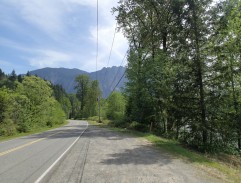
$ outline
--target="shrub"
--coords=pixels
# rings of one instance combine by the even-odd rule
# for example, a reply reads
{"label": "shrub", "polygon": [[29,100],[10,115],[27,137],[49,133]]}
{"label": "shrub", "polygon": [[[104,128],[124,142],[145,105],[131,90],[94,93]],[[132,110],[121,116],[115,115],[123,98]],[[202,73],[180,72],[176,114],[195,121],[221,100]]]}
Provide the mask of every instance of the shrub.
{"label": "shrub", "polygon": [[148,127],[145,125],[141,123],[134,121],[130,123],[128,127],[129,129],[143,132],[147,132],[148,131]]}
{"label": "shrub", "polygon": [[1,125],[0,126],[0,135],[3,136],[3,135],[6,136],[10,136],[16,134],[17,130],[16,131],[16,126],[11,119],[5,119]]}

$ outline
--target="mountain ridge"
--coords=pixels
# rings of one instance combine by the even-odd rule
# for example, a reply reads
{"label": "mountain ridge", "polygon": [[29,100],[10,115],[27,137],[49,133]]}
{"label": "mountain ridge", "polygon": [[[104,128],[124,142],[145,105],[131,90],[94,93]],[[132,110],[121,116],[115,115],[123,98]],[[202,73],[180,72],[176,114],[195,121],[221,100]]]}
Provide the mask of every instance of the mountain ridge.
{"label": "mountain ridge", "polygon": [[[96,78],[96,73],[97,75],[97,80],[99,81],[101,92],[102,90],[102,97],[107,98],[114,88],[117,83],[120,79],[125,73],[125,67],[119,66],[120,67],[114,66],[112,67],[105,67],[100,70],[96,72],[88,72],[75,68],[71,69],[62,67],[58,68],[52,68],[48,67],[31,71],[29,73],[32,75],[36,75],[42,78],[43,79],[47,80],[56,85],[56,84],[60,85],[65,89],[67,93],[76,93],[74,87],[76,83],[75,82],[75,78],[79,75],[84,74],[89,76],[91,80],[95,80]],[[122,87],[123,88],[127,79],[124,77],[120,82],[116,88],[115,90],[120,92]]]}

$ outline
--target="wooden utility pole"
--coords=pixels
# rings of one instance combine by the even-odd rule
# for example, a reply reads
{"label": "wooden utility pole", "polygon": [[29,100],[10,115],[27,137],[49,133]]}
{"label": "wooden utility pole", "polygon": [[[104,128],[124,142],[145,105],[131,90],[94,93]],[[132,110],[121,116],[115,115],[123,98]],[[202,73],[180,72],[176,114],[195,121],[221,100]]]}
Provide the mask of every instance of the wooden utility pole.
{"label": "wooden utility pole", "polygon": [[100,112],[100,97],[98,97],[98,111],[99,121],[97,122],[101,123]]}

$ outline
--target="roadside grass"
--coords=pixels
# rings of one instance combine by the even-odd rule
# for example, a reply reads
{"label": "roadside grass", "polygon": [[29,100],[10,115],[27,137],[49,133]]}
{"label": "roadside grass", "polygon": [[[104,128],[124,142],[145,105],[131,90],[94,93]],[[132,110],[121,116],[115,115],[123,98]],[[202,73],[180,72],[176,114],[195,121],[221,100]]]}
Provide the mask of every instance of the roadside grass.
{"label": "roadside grass", "polygon": [[18,133],[14,135],[10,136],[0,136],[0,142],[10,140],[21,137],[31,135],[37,133],[45,132],[46,131],[61,127],[68,124],[68,123],[66,120],[65,122],[61,124],[55,125],[51,127],[46,126],[46,127],[39,128],[29,131],[31,132],[22,133]]}
{"label": "roadside grass", "polygon": [[131,130],[122,128],[118,128],[109,126],[109,121],[102,121],[102,123],[99,123],[93,120],[88,120],[88,122],[92,125],[98,126],[101,127],[108,128],[114,131],[125,133],[129,135],[133,135],[137,137],[143,138],[149,141],[150,142],[161,151],[163,151],[167,153],[176,158],[180,158],[186,161],[194,164],[198,168],[223,181],[228,182],[240,183],[241,181],[241,169],[237,167],[231,165],[224,162],[219,161],[216,157],[220,155],[204,154],[196,152],[184,147],[178,142],[177,141],[164,138],[155,135],[150,133],[145,133]]}

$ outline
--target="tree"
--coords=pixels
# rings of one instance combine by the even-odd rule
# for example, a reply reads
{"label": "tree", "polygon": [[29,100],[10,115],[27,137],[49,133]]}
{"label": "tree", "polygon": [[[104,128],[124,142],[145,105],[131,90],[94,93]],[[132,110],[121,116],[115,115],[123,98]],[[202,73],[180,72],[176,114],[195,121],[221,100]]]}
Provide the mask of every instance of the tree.
{"label": "tree", "polygon": [[[239,25],[240,21],[238,9],[233,7],[239,7],[237,1],[225,1],[212,4],[212,1],[203,0],[199,1],[190,0],[178,1],[158,1],[154,0],[150,1],[129,0],[120,2],[119,6],[112,10],[118,12],[117,19],[119,27],[122,30],[129,41],[130,49],[128,57],[128,66],[126,71],[128,80],[126,87],[127,105],[126,114],[129,119],[137,121],[161,131],[166,134],[172,135],[175,129],[175,136],[189,144],[201,149],[206,150],[216,145],[214,142],[220,142],[220,134],[222,134],[222,125],[226,126],[228,143],[232,144],[231,135],[239,136],[238,128],[239,110],[239,80],[240,76],[237,74],[239,70],[240,51],[239,47],[240,39]],[[225,49],[229,55],[221,54]],[[230,119],[236,126],[230,126]],[[236,120],[232,119],[232,114],[234,114]],[[220,30],[226,30],[220,35]],[[231,48],[235,44],[235,49]],[[235,132],[231,129],[236,129]]]}
{"label": "tree", "polygon": [[80,108],[81,104],[79,100],[77,98],[75,94],[71,94],[70,93],[69,98],[71,105],[70,119],[71,118],[75,118],[75,119],[80,117],[79,114],[81,113]]}
{"label": "tree", "polygon": [[87,117],[86,118],[93,116],[97,116],[99,112],[98,109],[98,100],[100,100],[101,92],[99,86],[99,84],[97,80],[95,80],[91,82],[90,85],[89,90],[88,88],[87,93],[84,103],[85,101],[85,105],[83,111],[83,117]]}
{"label": "tree", "polygon": [[[47,126],[52,126],[56,124],[60,124],[64,122],[65,118],[65,114],[61,107],[60,103],[57,102],[53,96],[53,91],[51,87],[50,88],[50,83],[43,80],[37,77],[33,76],[30,77],[26,76],[23,79],[22,83],[18,82],[17,80],[11,81],[10,78],[5,78],[3,83],[1,83],[0,92],[0,136],[5,135],[12,135],[18,132],[26,132],[39,128]],[[9,89],[9,83],[14,83],[14,88]]]}
{"label": "tree", "polygon": [[9,97],[8,95],[9,91],[6,89],[4,89],[0,88],[0,123],[2,123],[4,119],[5,119],[7,114],[6,113],[8,110]]}
{"label": "tree", "polygon": [[5,74],[0,68],[0,81],[4,79],[5,78]]}
{"label": "tree", "polygon": [[9,78],[9,80],[13,82],[17,80],[17,76],[15,70],[13,70],[10,75]]}
{"label": "tree", "polygon": [[21,83],[23,80],[23,76],[21,74],[17,76],[18,83],[19,81]]}
{"label": "tree", "polygon": [[90,80],[88,76],[86,75],[80,75],[78,76],[77,76],[75,80],[76,84],[75,88],[77,92],[76,91],[76,95],[79,100],[81,104],[81,111],[83,111],[85,104],[86,99],[88,90],[89,90]]}
{"label": "tree", "polygon": [[106,115],[107,113],[107,118],[114,120],[119,120],[123,119],[125,114],[125,110],[126,102],[124,97],[121,93],[117,92],[114,92],[108,97],[107,102],[107,108]]}
{"label": "tree", "polygon": [[101,92],[100,90],[98,81],[94,80],[95,81],[90,81],[89,77],[86,75],[81,75],[76,77],[76,81],[77,83],[75,88],[77,89],[76,97],[78,98],[81,104],[81,109],[80,107],[81,113],[81,117],[89,118],[88,117],[99,115],[98,114],[98,100],[100,100]]}
{"label": "tree", "polygon": [[32,128],[49,125],[50,126],[57,123],[61,123],[65,119],[65,115],[61,112],[62,110],[59,103],[53,98],[53,91],[50,86],[50,83],[41,79],[41,78],[35,76],[31,76],[29,77],[25,76],[22,83],[18,85],[17,90],[18,93],[25,96],[29,99],[30,103],[29,106],[31,113],[32,118],[31,121]]}
{"label": "tree", "polygon": [[[221,123],[222,125],[219,130],[220,130],[222,134],[222,138],[225,144],[235,144],[232,142],[236,140],[238,149],[241,149],[241,133],[240,122],[241,116],[240,105],[241,107],[240,99],[241,95],[240,90],[241,89],[240,82],[240,72],[241,68],[240,59],[240,31],[241,33],[240,25],[241,25],[240,21],[241,15],[239,10],[241,6],[240,2],[235,0],[220,3],[219,7],[222,7],[219,19],[220,21],[216,23],[218,28],[215,31],[215,36],[213,36],[213,49],[216,54],[215,61],[215,68],[217,73],[216,76],[216,83],[222,92],[221,92],[219,99],[221,98],[222,104],[219,104],[223,107],[220,110],[220,121],[226,121]],[[225,128],[222,127],[225,126]]]}
{"label": "tree", "polygon": [[71,104],[67,93],[65,92],[64,88],[60,85],[52,85],[52,87],[55,99],[59,102],[62,108],[65,112],[66,116],[69,117],[70,115],[71,108]]}

